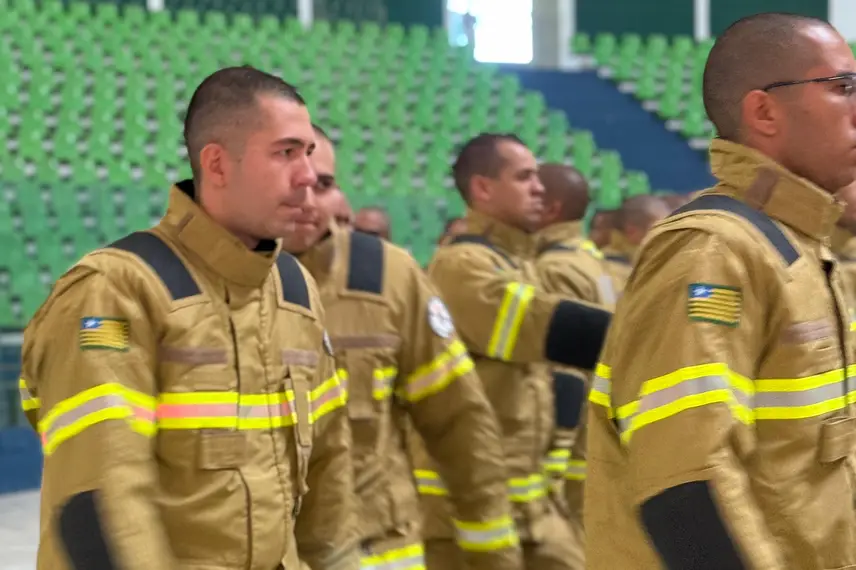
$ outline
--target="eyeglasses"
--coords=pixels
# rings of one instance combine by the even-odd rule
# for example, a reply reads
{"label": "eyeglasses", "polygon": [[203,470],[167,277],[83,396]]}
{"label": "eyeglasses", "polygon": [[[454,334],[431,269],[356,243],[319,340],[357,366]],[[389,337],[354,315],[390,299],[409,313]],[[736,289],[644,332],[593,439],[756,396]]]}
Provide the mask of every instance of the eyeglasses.
{"label": "eyeglasses", "polygon": [[829,77],[806,79],[789,81],[775,82],[760,88],[761,91],[768,92],[773,89],[782,87],[814,83],[825,83],[839,81],[844,81],[849,83],[849,87],[851,91],[856,84],[856,73],[851,72]]}

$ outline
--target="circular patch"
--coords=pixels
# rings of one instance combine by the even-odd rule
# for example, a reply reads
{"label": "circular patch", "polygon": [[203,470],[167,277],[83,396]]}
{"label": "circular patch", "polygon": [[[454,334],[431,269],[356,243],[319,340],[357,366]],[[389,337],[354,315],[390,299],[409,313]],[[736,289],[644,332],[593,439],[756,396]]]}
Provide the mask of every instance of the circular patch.
{"label": "circular patch", "polygon": [[454,333],[454,325],[450,314],[445,305],[439,297],[432,297],[428,303],[428,321],[431,328],[435,333],[442,338],[448,338]]}
{"label": "circular patch", "polygon": [[323,336],[323,344],[326,351],[328,355],[333,356],[333,349],[331,341],[327,331],[324,331]]}

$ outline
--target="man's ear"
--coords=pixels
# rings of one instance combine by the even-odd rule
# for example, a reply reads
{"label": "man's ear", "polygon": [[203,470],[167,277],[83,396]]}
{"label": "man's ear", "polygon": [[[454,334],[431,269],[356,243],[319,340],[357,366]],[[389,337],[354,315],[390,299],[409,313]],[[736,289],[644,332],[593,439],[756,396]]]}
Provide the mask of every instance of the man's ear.
{"label": "man's ear", "polygon": [[481,175],[475,175],[471,178],[470,185],[470,199],[475,203],[485,202],[490,200],[492,194],[490,180],[489,178]]}

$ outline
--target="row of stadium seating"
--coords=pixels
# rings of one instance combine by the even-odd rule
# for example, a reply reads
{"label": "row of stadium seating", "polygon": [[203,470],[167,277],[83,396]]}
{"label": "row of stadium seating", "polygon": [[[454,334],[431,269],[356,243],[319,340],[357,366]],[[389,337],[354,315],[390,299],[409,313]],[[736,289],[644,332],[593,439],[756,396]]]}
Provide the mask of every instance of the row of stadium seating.
{"label": "row of stadium seating", "polygon": [[338,175],[355,206],[378,203],[391,211],[394,237],[425,263],[447,217],[461,213],[464,207],[450,184],[449,167],[456,145],[482,130],[513,131],[526,140],[543,160],[571,161],[590,178],[600,204],[615,207],[623,196],[650,192],[646,175],[625,171],[618,153],[598,150],[591,132],[571,129],[564,114],[550,111],[539,93],[523,91],[515,77],[498,73],[493,67],[474,64],[468,51],[450,48],[444,33],[417,26],[406,32],[402,26],[319,21],[308,31],[293,19],[207,11],[149,12],[136,3],[64,3],[53,0],[0,0],[0,67],[6,71],[0,93],[0,139],[7,141],[7,152],[0,154],[0,182],[4,199],[0,209],[0,228],[10,253],[0,263],[0,325],[22,324],[42,301],[52,281],[80,255],[127,232],[146,227],[163,212],[167,187],[175,179],[189,175],[181,139],[181,115],[195,86],[203,77],[222,66],[249,63],[278,74],[297,84],[309,103],[314,117],[338,142]]}

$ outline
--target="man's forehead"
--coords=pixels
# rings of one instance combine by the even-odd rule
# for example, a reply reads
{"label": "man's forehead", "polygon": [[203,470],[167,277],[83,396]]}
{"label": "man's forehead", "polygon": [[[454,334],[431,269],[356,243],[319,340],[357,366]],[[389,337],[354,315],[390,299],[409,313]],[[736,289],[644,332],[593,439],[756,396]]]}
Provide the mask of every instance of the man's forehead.
{"label": "man's forehead", "polygon": [[827,26],[816,25],[807,27],[799,32],[806,41],[806,47],[817,54],[815,64],[809,71],[810,76],[828,76],[851,72],[856,72],[856,63],[851,48],[839,33],[834,29]]}
{"label": "man's forehead", "polygon": [[308,109],[298,102],[280,96],[270,95],[260,95],[257,101],[264,117],[264,124],[271,133],[276,132],[276,139],[297,139],[308,146],[314,144],[315,138]]}

